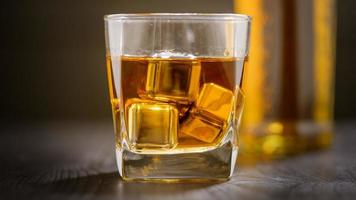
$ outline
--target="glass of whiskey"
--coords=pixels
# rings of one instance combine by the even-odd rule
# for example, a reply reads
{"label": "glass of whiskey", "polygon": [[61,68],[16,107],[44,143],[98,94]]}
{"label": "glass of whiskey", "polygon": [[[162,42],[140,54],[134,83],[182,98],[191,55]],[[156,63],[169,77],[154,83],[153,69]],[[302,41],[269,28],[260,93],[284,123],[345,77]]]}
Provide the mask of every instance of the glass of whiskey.
{"label": "glass of whiskey", "polygon": [[169,14],[157,13],[155,14],[117,14],[105,16],[106,55],[110,97],[116,137],[116,154],[119,173],[124,180],[179,182],[180,181],[220,181],[229,179],[234,171],[238,150],[238,130],[244,103],[244,95],[240,89],[244,72],[244,63],[247,57],[250,26],[251,20],[249,16],[237,14],[207,14],[181,13]]}

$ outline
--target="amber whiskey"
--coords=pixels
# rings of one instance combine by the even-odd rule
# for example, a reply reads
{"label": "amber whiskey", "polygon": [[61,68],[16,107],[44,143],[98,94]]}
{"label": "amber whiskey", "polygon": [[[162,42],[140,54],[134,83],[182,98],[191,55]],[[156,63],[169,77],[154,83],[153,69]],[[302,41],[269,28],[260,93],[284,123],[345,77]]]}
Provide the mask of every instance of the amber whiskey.
{"label": "amber whiskey", "polygon": [[[221,173],[221,177],[229,177],[232,168],[220,168],[236,160],[237,148],[236,124],[241,114],[241,93],[240,89],[243,70],[243,60],[230,57],[218,58],[172,57],[168,58],[152,57],[139,57],[123,56],[121,57],[107,57],[107,61],[110,95],[116,133],[116,139],[118,155],[135,155],[140,155],[134,160],[127,161],[121,173],[125,179],[125,175],[132,177],[153,177],[160,176],[159,172],[153,173],[152,169],[158,165],[161,170],[175,163],[183,163],[193,174],[197,172],[192,169],[200,168],[203,163],[208,164],[214,159],[213,165],[218,168],[217,173]],[[148,171],[143,171],[134,167],[136,162],[146,166]],[[220,157],[218,152],[222,154],[224,158]],[[206,176],[212,172],[206,171]],[[127,160],[133,156],[127,156]],[[198,159],[202,163],[197,163]]]}

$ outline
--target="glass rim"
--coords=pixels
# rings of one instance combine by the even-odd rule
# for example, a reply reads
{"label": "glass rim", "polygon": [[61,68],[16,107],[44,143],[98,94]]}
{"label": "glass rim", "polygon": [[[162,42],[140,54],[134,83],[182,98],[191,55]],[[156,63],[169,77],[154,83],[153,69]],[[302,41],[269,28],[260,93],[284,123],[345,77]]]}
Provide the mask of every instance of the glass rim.
{"label": "glass rim", "polygon": [[104,15],[104,20],[107,21],[119,21],[142,20],[148,20],[146,21],[159,19],[172,20],[208,20],[231,21],[235,21],[248,22],[252,20],[252,17],[248,15],[243,14],[229,13],[125,13],[122,13],[118,14],[112,14]]}

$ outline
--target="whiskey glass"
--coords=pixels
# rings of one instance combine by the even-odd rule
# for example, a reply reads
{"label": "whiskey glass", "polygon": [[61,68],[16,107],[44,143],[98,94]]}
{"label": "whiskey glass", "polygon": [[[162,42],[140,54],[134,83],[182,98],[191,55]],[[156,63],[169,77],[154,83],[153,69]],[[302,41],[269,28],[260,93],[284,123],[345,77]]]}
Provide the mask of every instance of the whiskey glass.
{"label": "whiskey glass", "polygon": [[227,180],[232,174],[234,170],[238,152],[238,130],[244,103],[244,96],[240,89],[243,76],[245,59],[247,55],[251,20],[249,16],[236,14],[154,13],[156,14],[117,14],[105,16],[106,55],[110,97],[116,140],[116,153],[118,170],[123,180],[154,181],[206,181]]}

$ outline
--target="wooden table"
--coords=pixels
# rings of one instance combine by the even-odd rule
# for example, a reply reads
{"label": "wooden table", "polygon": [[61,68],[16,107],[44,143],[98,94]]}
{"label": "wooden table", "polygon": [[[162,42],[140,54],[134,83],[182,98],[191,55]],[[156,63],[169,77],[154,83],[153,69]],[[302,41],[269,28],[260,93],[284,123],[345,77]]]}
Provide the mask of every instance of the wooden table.
{"label": "wooden table", "polygon": [[179,184],[147,183],[127,183],[122,181],[116,171],[112,125],[108,122],[102,123],[97,122],[85,123],[54,122],[52,123],[40,123],[28,125],[18,124],[12,124],[2,125],[0,131],[0,199],[47,199],[122,199],[126,200],[137,199],[202,199],[207,200],[214,199],[218,200],[231,199],[356,199],[356,123],[350,122],[338,123],[336,129],[336,135],[333,147],[329,150],[311,153],[279,161],[258,164],[257,166],[241,166],[229,182],[210,184],[203,184],[183,183]]}

